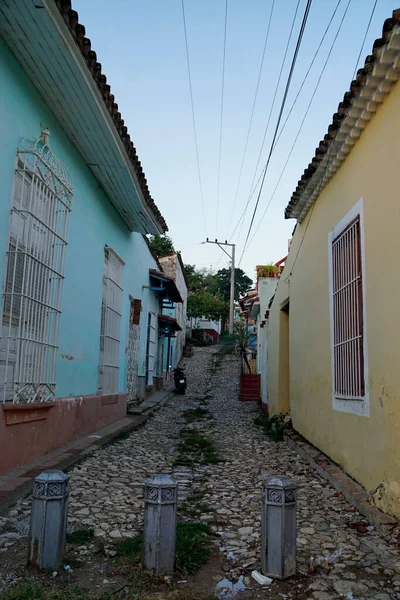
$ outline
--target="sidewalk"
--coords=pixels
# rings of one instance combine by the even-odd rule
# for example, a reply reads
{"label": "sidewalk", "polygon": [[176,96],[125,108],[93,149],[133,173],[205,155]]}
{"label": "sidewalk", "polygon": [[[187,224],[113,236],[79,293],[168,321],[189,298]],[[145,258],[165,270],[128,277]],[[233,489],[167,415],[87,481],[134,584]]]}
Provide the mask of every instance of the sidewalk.
{"label": "sidewalk", "polygon": [[15,502],[30,493],[33,479],[43,471],[48,470],[60,470],[65,471],[102,446],[124,434],[139,428],[148,420],[150,414],[154,411],[165,405],[173,388],[169,386],[151,396],[148,400],[128,411],[128,416],[87,435],[78,438],[44,455],[38,457],[31,461],[13,469],[0,476],[0,516],[4,515]]}

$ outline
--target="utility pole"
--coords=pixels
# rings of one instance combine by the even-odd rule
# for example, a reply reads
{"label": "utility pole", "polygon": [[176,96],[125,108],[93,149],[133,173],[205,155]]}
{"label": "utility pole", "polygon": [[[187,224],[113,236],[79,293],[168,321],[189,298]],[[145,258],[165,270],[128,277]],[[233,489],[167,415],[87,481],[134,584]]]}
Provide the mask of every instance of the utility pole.
{"label": "utility pole", "polygon": [[[229,329],[229,334],[233,334],[234,310],[234,295],[235,273],[235,244],[227,243],[227,239],[225,242],[219,242],[216,238],[215,241],[211,241],[207,238],[205,243],[209,243],[218,245],[229,258],[231,261],[231,271],[230,294],[230,306]],[[230,246],[232,249],[231,254],[228,253],[223,246]]]}

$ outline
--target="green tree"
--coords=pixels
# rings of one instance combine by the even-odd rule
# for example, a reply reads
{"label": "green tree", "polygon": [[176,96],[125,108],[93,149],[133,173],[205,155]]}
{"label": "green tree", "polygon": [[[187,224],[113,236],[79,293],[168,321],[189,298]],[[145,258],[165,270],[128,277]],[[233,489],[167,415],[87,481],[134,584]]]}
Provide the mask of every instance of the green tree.
{"label": "green tree", "polygon": [[[235,268],[235,277],[234,300],[237,301],[252,287],[253,281],[245,274],[243,270],[239,268]],[[222,297],[227,301],[229,301],[230,297],[231,270],[226,268],[218,270],[215,276],[218,289]]]}
{"label": "green tree", "polygon": [[218,295],[218,287],[215,274],[205,269],[197,269],[194,265],[186,264],[184,266],[186,277],[188,281],[188,286],[191,291],[196,291],[205,290],[214,295]]}
{"label": "green tree", "polygon": [[216,321],[225,320],[229,311],[229,304],[222,299],[217,297],[215,297],[205,290],[200,290],[195,292],[190,292],[188,296],[187,311],[187,316],[195,318],[204,318]]}
{"label": "green tree", "polygon": [[152,235],[149,239],[150,245],[153,251],[158,257],[162,257],[175,252],[175,250],[172,239],[166,235]]}

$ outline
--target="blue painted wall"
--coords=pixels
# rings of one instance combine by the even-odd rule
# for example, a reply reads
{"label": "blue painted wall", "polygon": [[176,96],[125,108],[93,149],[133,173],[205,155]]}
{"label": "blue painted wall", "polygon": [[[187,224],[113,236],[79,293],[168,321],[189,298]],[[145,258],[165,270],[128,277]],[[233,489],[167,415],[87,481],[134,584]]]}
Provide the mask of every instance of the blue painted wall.
{"label": "blue painted wall", "polygon": [[[97,394],[102,279],[105,243],[113,248],[125,262],[123,309],[120,352],[119,392],[126,391],[127,347],[129,308],[129,295],[143,300],[141,320],[141,352],[139,360],[139,375],[143,374],[141,367],[144,363],[146,345],[148,309],[158,313],[158,302],[156,295],[141,287],[149,284],[148,268],[158,268],[141,235],[129,231],[99,186],[96,180],[43,100],[25,75],[22,68],[4,42],[0,38],[0,104],[1,126],[0,195],[0,290],[3,284],[13,172],[16,151],[24,137],[39,138],[41,121],[50,129],[50,145],[52,150],[68,169],[72,176],[74,191],[70,224],[69,244],[67,249],[62,313],[60,325],[59,354],[57,369],[57,397]],[[63,354],[74,359],[62,359]]]}

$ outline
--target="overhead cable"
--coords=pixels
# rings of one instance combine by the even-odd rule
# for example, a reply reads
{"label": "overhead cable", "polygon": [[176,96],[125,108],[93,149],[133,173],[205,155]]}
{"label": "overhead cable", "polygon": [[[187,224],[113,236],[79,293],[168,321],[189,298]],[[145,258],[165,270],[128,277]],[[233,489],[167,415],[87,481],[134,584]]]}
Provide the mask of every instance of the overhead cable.
{"label": "overhead cable", "polygon": [[225,11],[224,34],[223,51],[222,74],[221,96],[220,119],[219,151],[218,165],[217,186],[217,192],[216,215],[216,235],[218,235],[218,215],[219,209],[220,187],[221,158],[222,150],[223,117],[224,103],[225,70],[226,48],[227,21],[228,9],[228,0],[226,0],[225,5]]}
{"label": "overhead cable", "polygon": [[[278,78],[268,118],[264,133],[262,142],[258,156],[257,163],[254,172],[253,178],[250,187],[250,193],[241,217],[242,221],[240,224],[238,239],[240,238],[245,216],[253,194],[251,191],[256,177],[264,146],[265,141],[273,111],[284,67],[292,36],[293,31],[297,16],[300,0],[298,0],[295,11],[290,30],[284,54],[282,61]],[[237,227],[235,227],[236,232]]]}
{"label": "overhead cable", "polygon": [[258,75],[252,108],[247,133],[239,174],[235,195],[229,222],[227,234],[228,235],[236,205],[239,190],[247,151],[250,134],[252,126],[255,109],[261,78],[269,36],[272,18],[275,2],[275,0],[273,0],[271,6],[267,28]]}
{"label": "overhead cable", "polygon": [[245,243],[239,263],[240,265],[253,225],[258,208],[259,203],[268,168],[278,131],[291,81],[294,69],[301,44],[310,9],[311,8],[312,0],[308,0],[305,10],[302,23],[293,57],[292,62],[287,81],[277,121],[266,164],[264,168],[263,175],[260,188],[246,237]]}
{"label": "overhead cable", "polygon": [[[321,39],[314,55],[304,77],[300,87],[297,93],[289,111],[276,139],[274,147],[274,150],[285,128],[298,99],[317,57],[334,18],[342,0],[338,0],[337,4]],[[235,228],[231,236],[233,236],[243,219],[249,203],[258,187],[258,185],[262,178],[263,172],[261,172],[256,183],[251,192],[246,205],[240,216]]]}
{"label": "overhead cable", "polygon": [[310,109],[315,96],[328,63],[340,32],[345,18],[352,0],[349,0],[344,12],[337,31],[333,40],[327,56],[309,102],[290,150],[283,168],[273,191],[258,225],[247,247],[252,243],[264,219],[273,199],[290,159]]}
{"label": "overhead cable", "polygon": [[181,0],[182,11],[184,31],[186,53],[188,76],[190,95],[192,117],[193,127],[195,146],[197,165],[198,177],[200,194],[202,209],[203,218],[204,222],[205,233],[207,236],[207,224],[204,203],[203,191],[199,155],[197,133],[192,86],[191,72],[189,55],[188,44],[188,39],[187,32],[185,11],[184,4],[184,0]]}
{"label": "overhead cable", "polygon": [[[315,205],[315,201],[310,210],[308,220],[305,227],[295,258],[291,267],[290,272],[285,281],[287,281],[292,275],[301,249],[304,241],[304,239],[311,221],[312,216]],[[353,75],[353,80],[357,69],[357,68],[365,43],[371,23],[375,10],[377,2],[375,2],[372,9],[371,14],[361,46],[360,51],[357,58]],[[330,150],[322,178],[321,178],[317,195],[318,196],[322,188],[323,182],[329,165],[329,161],[337,135],[340,129],[339,127],[336,132],[335,136],[332,141],[330,146]]]}

